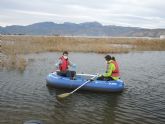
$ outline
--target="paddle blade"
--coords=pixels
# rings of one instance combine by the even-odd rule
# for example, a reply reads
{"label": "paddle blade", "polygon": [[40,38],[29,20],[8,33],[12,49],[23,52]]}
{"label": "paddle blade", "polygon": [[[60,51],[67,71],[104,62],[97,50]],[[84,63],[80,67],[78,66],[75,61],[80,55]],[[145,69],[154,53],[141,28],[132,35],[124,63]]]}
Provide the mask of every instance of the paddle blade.
{"label": "paddle blade", "polygon": [[66,93],[62,94],[56,96],[59,98],[64,98],[70,95],[70,93]]}

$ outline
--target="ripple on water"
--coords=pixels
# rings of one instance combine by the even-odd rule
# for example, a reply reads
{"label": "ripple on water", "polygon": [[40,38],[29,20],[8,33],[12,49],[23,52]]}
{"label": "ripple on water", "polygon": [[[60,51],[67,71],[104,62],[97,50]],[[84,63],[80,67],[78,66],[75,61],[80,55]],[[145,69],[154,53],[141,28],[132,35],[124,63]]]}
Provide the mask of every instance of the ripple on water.
{"label": "ripple on water", "polygon": [[[34,54],[26,57],[33,59],[27,67],[24,73],[20,73],[16,71],[0,71],[0,123],[4,123],[21,124],[28,120],[40,120],[46,122],[46,124],[52,124],[56,123],[61,124],[67,124],[74,123],[72,124],[83,123],[91,124],[89,123],[99,124],[164,124],[165,120],[165,87],[164,83],[165,77],[164,67],[165,60],[161,59],[164,57],[164,52],[145,52],[143,53],[114,54],[116,57],[120,64],[122,78],[126,84],[126,90],[121,93],[114,93],[106,94],[86,92],[77,92],[62,101],[58,101],[56,98],[56,94],[64,93],[68,91],[51,88],[46,87],[45,76],[54,68],[52,65],[59,57],[59,53],[52,53]],[[77,72],[95,73],[103,71],[105,67],[104,62],[104,54],[71,53],[69,56],[78,67]],[[157,60],[159,60],[159,66],[157,66]]]}

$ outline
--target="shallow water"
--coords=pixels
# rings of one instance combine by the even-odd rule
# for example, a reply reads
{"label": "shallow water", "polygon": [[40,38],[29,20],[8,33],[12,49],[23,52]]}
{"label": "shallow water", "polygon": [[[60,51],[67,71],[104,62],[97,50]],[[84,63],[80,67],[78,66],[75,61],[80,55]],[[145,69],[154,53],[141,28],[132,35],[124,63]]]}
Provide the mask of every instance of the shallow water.
{"label": "shallow water", "polygon": [[[54,64],[60,55],[62,53],[44,53],[27,55],[26,58],[29,64],[24,72],[21,72],[17,70],[0,70],[0,124],[21,124],[28,120],[40,120],[47,124],[75,124],[79,123],[90,124],[92,123],[97,124],[164,124],[165,122],[165,58],[165,52],[138,52],[140,53],[117,54],[113,54],[117,59],[120,66],[122,80],[124,80],[126,84],[126,88],[124,92],[120,93],[111,93],[107,94],[87,92],[77,92],[63,100],[59,102],[56,98],[56,94],[64,93],[68,91],[51,88],[46,86],[45,79],[48,73],[54,70]],[[77,73],[87,73],[94,74],[104,72],[105,69],[104,54],[86,53],[70,53],[70,58],[72,62],[77,64]]]}

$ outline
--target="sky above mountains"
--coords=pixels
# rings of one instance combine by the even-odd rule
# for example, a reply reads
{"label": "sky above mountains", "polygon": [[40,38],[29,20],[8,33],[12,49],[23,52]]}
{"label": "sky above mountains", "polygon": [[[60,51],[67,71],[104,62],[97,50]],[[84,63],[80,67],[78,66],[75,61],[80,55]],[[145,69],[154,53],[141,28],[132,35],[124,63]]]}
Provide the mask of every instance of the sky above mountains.
{"label": "sky above mountains", "polygon": [[28,0],[30,1],[22,0],[0,0],[0,26],[17,25],[27,25],[38,22],[51,21],[57,23],[70,22],[79,23],[96,21],[101,23],[104,25],[109,25],[128,26],[132,27],[153,28],[165,28],[165,0]]}

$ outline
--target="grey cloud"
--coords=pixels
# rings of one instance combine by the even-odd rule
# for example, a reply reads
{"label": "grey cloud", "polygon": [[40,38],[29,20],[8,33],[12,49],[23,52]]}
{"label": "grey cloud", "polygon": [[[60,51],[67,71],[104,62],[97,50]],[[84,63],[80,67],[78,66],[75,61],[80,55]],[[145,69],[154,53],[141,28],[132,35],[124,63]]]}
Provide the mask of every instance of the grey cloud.
{"label": "grey cloud", "polygon": [[59,23],[62,23],[67,21],[72,22],[78,23],[90,21],[97,21],[107,25],[135,26],[133,25],[135,24],[140,27],[159,28],[165,28],[165,22],[164,24],[165,16],[164,9],[165,1],[161,0],[124,0],[101,0],[103,1],[97,0],[35,0],[31,1],[17,0],[0,0],[0,25],[7,25],[18,24],[22,25],[31,24],[36,22],[47,21],[51,21]]}

